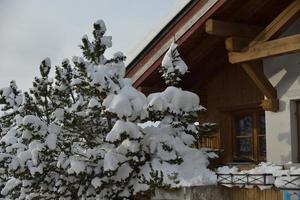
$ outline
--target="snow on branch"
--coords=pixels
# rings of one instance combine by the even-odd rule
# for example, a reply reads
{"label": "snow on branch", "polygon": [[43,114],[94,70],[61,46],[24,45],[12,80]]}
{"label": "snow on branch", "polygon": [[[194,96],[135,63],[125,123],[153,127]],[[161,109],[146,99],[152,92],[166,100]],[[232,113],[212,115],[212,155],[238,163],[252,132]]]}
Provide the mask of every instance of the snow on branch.
{"label": "snow on branch", "polygon": [[172,42],[162,61],[162,62],[161,66],[159,70],[162,74],[163,79],[164,78],[166,85],[178,85],[179,82],[180,84],[181,78],[188,70],[188,68],[186,64],[181,58],[177,49],[177,44],[173,42]]}

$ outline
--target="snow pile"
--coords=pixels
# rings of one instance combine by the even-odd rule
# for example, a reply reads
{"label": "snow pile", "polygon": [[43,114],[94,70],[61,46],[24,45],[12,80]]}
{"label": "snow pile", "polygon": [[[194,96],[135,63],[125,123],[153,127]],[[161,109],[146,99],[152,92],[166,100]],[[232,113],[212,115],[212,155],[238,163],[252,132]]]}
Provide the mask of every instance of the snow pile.
{"label": "snow pile", "polygon": [[[48,134],[45,140],[45,142],[49,148],[50,149],[52,150],[56,149],[57,141],[58,134],[60,133],[61,129],[62,128],[58,125],[54,123],[53,123],[49,125],[48,130]],[[55,119],[60,119],[58,118],[57,118]]]}
{"label": "snow pile", "polygon": [[132,118],[130,119],[135,119],[139,117],[143,120],[147,115],[145,108],[147,104],[147,100],[145,96],[145,95],[138,91],[129,84],[127,84],[117,93],[119,94],[112,94],[107,97],[104,101],[103,104],[106,108],[107,111],[117,114],[119,118],[128,117]]}
{"label": "snow pile", "polygon": [[[143,142],[152,156],[152,161],[146,164],[142,171],[144,175],[148,175],[144,178],[149,181],[152,179],[151,174],[156,171],[161,172],[165,175],[162,177],[165,184],[169,184],[173,187],[204,185],[216,184],[216,174],[207,168],[208,163],[208,158],[214,156],[214,154],[209,154],[205,151],[192,148],[186,145],[184,140],[180,137],[185,133],[181,133],[182,135],[177,135],[176,131],[170,126],[166,126],[161,123],[159,127],[148,127],[144,129],[146,135]],[[177,179],[177,183],[173,181]]]}
{"label": "snow pile", "polygon": [[1,190],[1,194],[3,195],[7,195],[9,191],[11,191],[12,190],[20,184],[21,184],[21,181],[17,179],[13,178],[12,178],[6,182],[5,187]]}
{"label": "snow pile", "polygon": [[6,105],[3,110],[7,111],[3,114],[6,115],[12,112],[10,109],[16,111],[22,103],[23,99],[23,96],[20,90],[18,90],[16,85],[15,81],[11,81],[9,87],[0,89],[0,103],[2,104],[6,104]]}
{"label": "snow pile", "polygon": [[162,65],[165,69],[166,67],[166,74],[171,73],[177,70],[179,71],[181,75],[183,75],[187,72],[188,68],[185,62],[180,58],[178,50],[176,49],[178,45],[173,42],[170,46],[169,50],[167,52],[164,57],[162,61]]}
{"label": "snow pile", "polygon": [[299,189],[300,185],[300,179],[299,181],[300,172],[300,168],[292,167],[290,169],[286,170],[282,170],[275,173],[274,172],[274,176],[276,176],[276,181],[275,179],[274,185],[279,188],[294,188]]}
{"label": "snow pile", "polygon": [[86,165],[84,161],[79,160],[74,157],[70,158],[70,168],[68,169],[68,173],[73,174],[71,173],[76,173],[77,175],[80,174],[80,173],[85,171]]}
{"label": "snow pile", "polygon": [[[275,187],[282,188],[299,188],[300,182],[298,178],[300,174],[300,168],[292,167],[288,169],[283,169],[283,166],[276,165],[271,163],[266,163],[262,162],[256,167],[252,169],[239,171],[237,167],[232,167],[224,166],[217,169],[217,173],[223,175],[217,180],[222,182],[224,186],[231,187],[235,186],[251,188],[253,185],[257,185],[261,190],[270,188],[274,185]],[[234,185],[231,184],[231,175],[233,175],[233,179]],[[264,173],[266,177],[265,183],[264,180]],[[247,181],[252,185],[247,185]],[[269,185],[264,185],[264,183],[268,184]],[[247,175],[251,175],[247,178]],[[225,175],[228,174],[228,176]]]}
{"label": "snow pile", "polygon": [[134,123],[130,122],[125,122],[121,120],[118,120],[113,127],[111,131],[107,134],[106,139],[107,141],[112,142],[121,141],[122,139],[123,138],[127,136],[134,139],[142,138],[142,134],[138,128]]}
{"label": "snow pile", "polygon": [[2,138],[1,137],[0,143],[3,143],[7,145],[11,145],[17,143],[18,140],[17,135],[18,131],[14,129],[9,130]]}
{"label": "snow pile", "polygon": [[[223,185],[228,187],[237,186],[242,187],[244,186],[248,188],[250,188],[254,186],[252,185],[247,185],[247,183],[256,184],[257,184],[260,189],[266,189],[271,187],[273,186],[262,186],[264,183],[264,179],[263,174],[271,174],[271,175],[266,177],[266,184],[273,184],[275,180],[273,176],[272,175],[272,173],[281,169],[282,168],[281,166],[277,166],[270,163],[260,163],[258,166],[252,169],[239,171],[237,167],[232,167],[224,166],[217,169],[217,173],[222,174],[222,178],[220,176],[218,181],[222,180],[221,181],[226,184]],[[232,181],[236,184],[232,185],[231,184],[231,176],[229,175],[233,175],[233,179]],[[225,175],[228,174],[228,176]],[[249,175],[251,176],[246,176]]]}
{"label": "snow pile", "polygon": [[168,86],[165,91],[156,93],[153,93],[148,96],[148,105],[151,110],[156,110],[162,112],[166,112],[164,111],[180,114],[184,112],[198,111],[205,110],[205,108],[200,105],[199,104],[200,101],[198,96],[194,93],[187,91],[182,90],[181,88],[177,88],[172,86]]}

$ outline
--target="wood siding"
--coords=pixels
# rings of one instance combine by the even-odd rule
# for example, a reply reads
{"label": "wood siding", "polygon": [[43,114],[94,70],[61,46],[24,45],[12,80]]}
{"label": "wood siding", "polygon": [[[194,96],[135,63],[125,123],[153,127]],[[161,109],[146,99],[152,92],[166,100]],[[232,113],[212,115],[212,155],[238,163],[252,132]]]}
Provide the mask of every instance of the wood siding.
{"label": "wood siding", "polygon": [[220,148],[220,134],[218,133],[214,134],[213,134],[210,136],[205,137],[200,139],[200,141],[198,141],[198,147],[202,147],[216,149]]}
{"label": "wood siding", "polygon": [[230,200],[281,200],[283,199],[283,195],[281,191],[277,189],[273,188],[264,190],[260,190],[259,188],[255,187],[251,189],[248,189],[235,187],[231,189],[230,190]]}
{"label": "wood siding", "polygon": [[234,111],[245,109],[258,108],[261,101],[264,98],[263,95],[250,79],[244,71],[240,65],[229,65],[225,66],[214,75],[200,90],[205,90],[205,97],[201,95],[202,99],[200,103],[204,105],[207,109],[207,113],[203,116],[201,116],[201,121],[206,121],[215,122],[219,125],[220,143],[220,148],[224,149],[224,152],[222,156],[223,163],[232,162],[232,154],[233,156],[232,147],[232,133],[233,125],[231,113]]}
{"label": "wood siding", "polygon": [[[219,186],[202,186],[198,187],[192,187],[190,193],[191,194],[189,200],[207,199],[208,200],[283,200],[283,195],[281,191],[275,188],[268,189],[262,190],[256,187],[249,189],[236,187],[230,188]],[[149,193],[142,195],[136,195],[133,200],[151,200],[151,195],[152,194]],[[174,195],[172,191],[169,193]],[[170,191],[166,191],[167,194]]]}

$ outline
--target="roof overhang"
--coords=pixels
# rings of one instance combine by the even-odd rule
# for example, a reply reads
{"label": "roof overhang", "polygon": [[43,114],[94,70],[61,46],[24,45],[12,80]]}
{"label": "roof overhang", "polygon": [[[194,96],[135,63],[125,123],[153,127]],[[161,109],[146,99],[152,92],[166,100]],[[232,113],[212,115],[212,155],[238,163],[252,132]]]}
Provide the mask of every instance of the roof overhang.
{"label": "roof overhang", "polygon": [[161,60],[164,54],[167,50],[171,43],[171,42],[175,40],[179,47],[201,26],[202,26],[209,17],[221,6],[227,1],[225,0],[199,0],[197,1],[192,1],[179,13],[173,19],[140,53],[133,60],[127,67],[127,77],[131,78],[135,87],[138,87],[145,79],[149,75],[160,66]]}

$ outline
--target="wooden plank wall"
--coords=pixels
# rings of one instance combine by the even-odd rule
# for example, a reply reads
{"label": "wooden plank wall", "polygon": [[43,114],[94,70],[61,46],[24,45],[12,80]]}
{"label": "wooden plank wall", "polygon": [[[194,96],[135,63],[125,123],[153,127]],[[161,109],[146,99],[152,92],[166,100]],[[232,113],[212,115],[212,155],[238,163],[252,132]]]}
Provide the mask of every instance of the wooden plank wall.
{"label": "wooden plank wall", "polygon": [[281,191],[277,189],[273,188],[264,190],[260,190],[259,188],[255,187],[251,189],[248,189],[235,187],[229,189],[230,191],[230,199],[233,200],[281,200],[283,199],[283,195]]}
{"label": "wooden plank wall", "polygon": [[220,147],[220,135],[219,133],[215,133],[210,136],[206,137],[200,139],[200,141],[198,141],[198,147],[200,148],[204,147],[206,148],[219,149]]}
{"label": "wooden plank wall", "polygon": [[232,162],[232,142],[231,138],[232,124],[232,120],[230,110],[231,109],[243,108],[255,103],[259,103],[264,97],[263,95],[248,76],[245,72],[240,65],[234,65],[228,64],[220,70],[201,88],[198,90],[205,90],[206,96],[205,100],[200,99],[200,103],[205,102],[205,106],[207,109],[207,113],[201,117],[201,121],[207,121],[214,122],[218,124],[220,129],[219,131],[220,137],[220,148],[224,148],[224,154],[222,157],[223,163]]}

